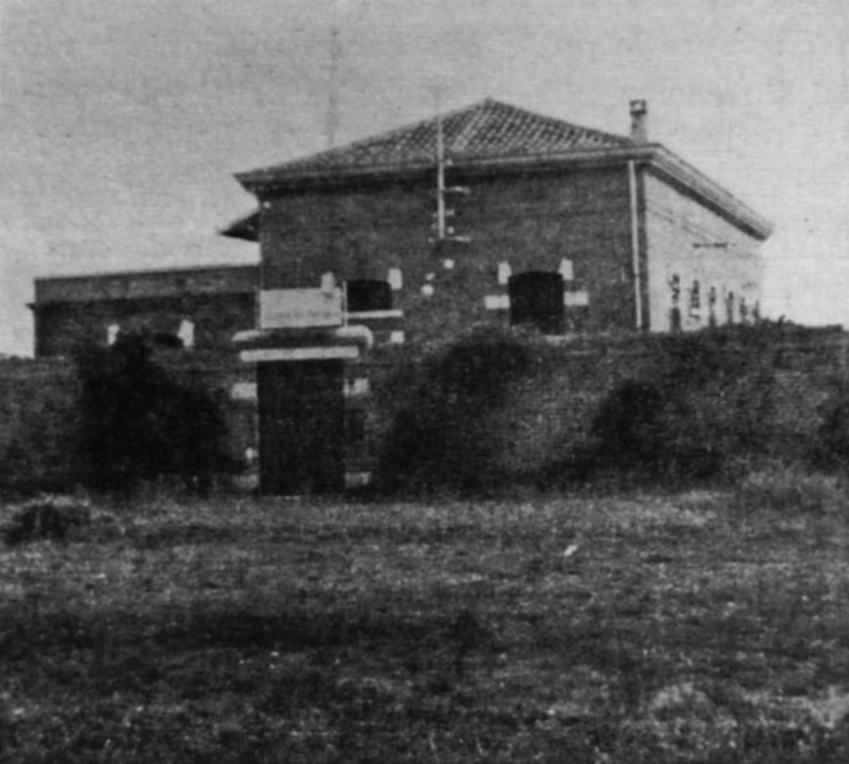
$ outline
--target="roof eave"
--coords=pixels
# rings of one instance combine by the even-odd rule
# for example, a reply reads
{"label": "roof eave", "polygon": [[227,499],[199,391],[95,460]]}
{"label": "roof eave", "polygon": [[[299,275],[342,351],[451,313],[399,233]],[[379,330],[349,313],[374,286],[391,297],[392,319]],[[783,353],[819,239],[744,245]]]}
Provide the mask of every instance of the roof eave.
{"label": "roof eave", "polygon": [[218,231],[218,234],[226,237],[239,239],[251,242],[257,242],[259,239],[260,210],[255,210],[242,216],[224,228]]}
{"label": "roof eave", "polygon": [[[375,165],[367,167],[357,166],[330,169],[277,171],[254,171],[236,174],[236,178],[246,190],[259,196],[268,195],[276,191],[344,185],[354,181],[373,181],[414,178],[435,171],[435,159],[410,162]],[[450,165],[454,170],[469,173],[550,166],[613,163],[632,157],[639,158],[646,154],[646,147],[609,148],[565,152],[558,154],[548,153],[490,157],[453,157]]]}
{"label": "roof eave", "polygon": [[[591,150],[499,157],[470,157],[454,158],[452,166],[453,170],[469,176],[489,174],[495,172],[513,172],[531,170],[552,170],[561,168],[614,166],[632,161],[651,168],[671,182],[683,187],[709,206],[719,211],[745,231],[759,240],[766,240],[774,230],[773,224],[699,171],[660,144],[635,144],[618,148],[607,147]],[[420,179],[434,172],[434,161],[414,162],[305,171],[252,171],[235,175],[245,189],[262,199],[280,193],[347,186],[356,182],[373,183]],[[239,238],[248,238],[236,232],[239,226],[259,214],[255,212],[235,222],[221,233]]]}
{"label": "roof eave", "polygon": [[672,182],[683,186],[709,206],[722,212],[740,227],[759,240],[764,242],[773,232],[775,227],[773,223],[755,211],[739,199],[691,165],[661,145],[657,144],[652,159],[651,167]]}

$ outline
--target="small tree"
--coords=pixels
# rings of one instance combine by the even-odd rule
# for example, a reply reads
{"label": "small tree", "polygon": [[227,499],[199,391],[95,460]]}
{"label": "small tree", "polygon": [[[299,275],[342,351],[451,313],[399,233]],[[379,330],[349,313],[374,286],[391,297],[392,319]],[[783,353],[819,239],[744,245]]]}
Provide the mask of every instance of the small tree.
{"label": "small tree", "polygon": [[515,330],[500,332],[489,330],[476,332],[439,348],[422,360],[414,380],[404,377],[410,388],[403,392],[404,403],[396,413],[384,443],[380,461],[379,482],[381,488],[389,492],[446,490],[472,493],[489,490],[503,482],[507,477],[499,461],[505,434],[489,429],[491,415],[502,408],[512,385],[528,373],[534,363],[535,347],[529,336]]}
{"label": "small tree", "polygon": [[81,385],[77,455],[81,480],[92,489],[130,493],[143,482],[164,475],[177,475],[193,491],[206,493],[214,473],[233,465],[224,448],[226,429],[222,412],[207,391],[184,386],[171,379],[153,360],[152,350],[144,336],[122,334],[110,348],[88,347],[76,356],[76,366]]}

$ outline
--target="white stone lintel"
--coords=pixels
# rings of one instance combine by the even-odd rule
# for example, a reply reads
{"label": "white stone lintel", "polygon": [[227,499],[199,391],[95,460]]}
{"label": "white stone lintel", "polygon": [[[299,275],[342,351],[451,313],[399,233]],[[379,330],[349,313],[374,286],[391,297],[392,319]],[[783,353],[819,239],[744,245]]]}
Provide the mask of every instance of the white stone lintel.
{"label": "white stone lintel", "polygon": [[245,350],[240,353],[240,361],[248,363],[254,363],[284,361],[300,361],[346,359],[354,359],[360,356],[357,346],[328,346],[326,347],[282,348],[268,348]]}

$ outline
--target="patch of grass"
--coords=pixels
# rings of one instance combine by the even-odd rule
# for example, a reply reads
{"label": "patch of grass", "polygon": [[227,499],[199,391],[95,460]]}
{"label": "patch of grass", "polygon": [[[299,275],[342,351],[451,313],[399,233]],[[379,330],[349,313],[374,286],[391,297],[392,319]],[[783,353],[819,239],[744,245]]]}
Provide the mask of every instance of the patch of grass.
{"label": "patch of grass", "polygon": [[124,507],[125,535],[67,544],[43,542],[0,548],[0,741],[0,761],[267,762],[475,761],[610,762],[813,762],[846,760],[849,712],[849,564],[840,544],[814,544],[817,514],[784,510],[782,522],[740,523],[731,493],[692,493],[662,498],[651,496],[470,502],[348,504],[330,501],[260,501],[162,502]]}
{"label": "patch of grass", "polygon": [[123,530],[117,518],[111,513],[94,510],[88,502],[71,497],[58,495],[59,496],[44,496],[25,503],[14,508],[4,526],[3,536],[6,543],[12,545],[42,541],[66,542],[85,538],[94,539],[101,539],[120,536]]}
{"label": "patch of grass", "polygon": [[744,513],[769,511],[783,513],[788,517],[809,515],[822,516],[837,514],[846,514],[849,509],[849,495],[842,480],[837,476],[811,472],[807,468],[797,465],[772,464],[744,476],[737,487],[735,501],[737,508]]}

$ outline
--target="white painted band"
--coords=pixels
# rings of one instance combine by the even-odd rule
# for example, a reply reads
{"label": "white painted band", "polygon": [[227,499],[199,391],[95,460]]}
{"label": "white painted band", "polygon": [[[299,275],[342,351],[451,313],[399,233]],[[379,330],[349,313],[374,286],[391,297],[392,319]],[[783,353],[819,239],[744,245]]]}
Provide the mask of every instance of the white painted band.
{"label": "white painted band", "polygon": [[240,352],[240,360],[247,363],[258,362],[289,361],[325,360],[336,359],[351,359],[359,357],[359,349],[354,346],[337,346],[335,347],[284,348],[272,348],[248,350]]}
{"label": "white painted band", "polygon": [[348,320],[377,319],[402,318],[404,315],[403,310],[397,309],[392,310],[365,311],[359,312],[350,312],[347,314]]}
{"label": "white painted band", "polygon": [[485,309],[491,310],[510,309],[510,299],[509,295],[486,295],[484,298]]}

